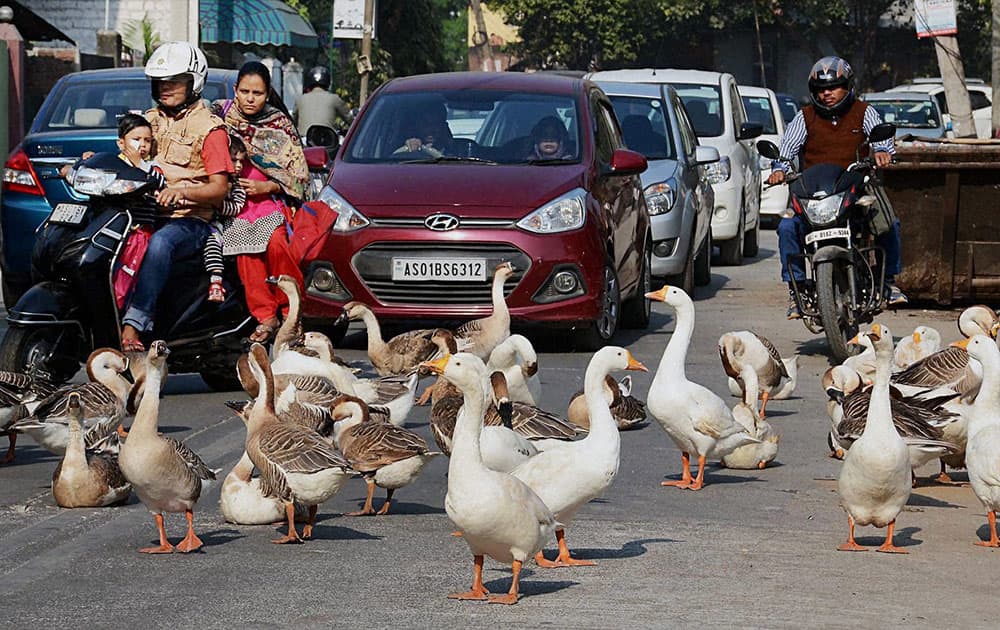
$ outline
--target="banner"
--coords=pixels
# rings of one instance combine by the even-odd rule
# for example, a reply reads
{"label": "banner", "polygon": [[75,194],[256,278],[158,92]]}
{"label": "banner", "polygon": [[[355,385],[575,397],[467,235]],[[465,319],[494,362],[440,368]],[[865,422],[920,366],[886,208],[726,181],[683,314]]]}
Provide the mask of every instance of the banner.
{"label": "banner", "polygon": [[954,0],[914,0],[914,18],[917,37],[922,38],[944,35],[957,35],[957,20]]}
{"label": "banner", "polygon": [[[336,0],[333,4],[333,39],[363,39],[363,33],[365,0]],[[372,39],[375,39],[375,16],[377,16],[377,7],[373,11]]]}

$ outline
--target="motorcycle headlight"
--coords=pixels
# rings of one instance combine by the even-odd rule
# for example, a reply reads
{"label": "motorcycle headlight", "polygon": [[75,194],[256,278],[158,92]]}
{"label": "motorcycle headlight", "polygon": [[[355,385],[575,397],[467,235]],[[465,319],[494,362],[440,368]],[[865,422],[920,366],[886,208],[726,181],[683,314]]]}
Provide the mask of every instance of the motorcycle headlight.
{"label": "motorcycle headlight", "polygon": [[824,225],[833,221],[837,216],[845,194],[841,194],[831,195],[823,199],[811,200],[806,201],[804,210],[811,223],[815,225]]}
{"label": "motorcycle headlight", "polygon": [[671,210],[676,200],[676,194],[674,189],[669,182],[660,182],[651,185],[645,188],[644,193],[647,205],[649,215],[654,216],[667,213]]}
{"label": "motorcycle headlight", "polygon": [[370,221],[341,196],[330,186],[324,186],[319,195],[319,200],[327,204],[338,216],[330,231],[345,233],[356,231],[369,225]]}
{"label": "motorcycle headlight", "polygon": [[720,161],[704,165],[705,173],[707,179],[710,184],[718,184],[728,181],[731,175],[731,164],[729,156],[721,156]]}
{"label": "motorcycle headlight", "polygon": [[77,192],[88,195],[101,195],[105,194],[105,190],[115,181],[117,177],[116,173],[103,170],[85,167],[81,167],[75,171],[75,175],[72,182],[72,186]]}
{"label": "motorcycle headlight", "polygon": [[541,207],[527,215],[516,223],[517,227],[533,233],[544,234],[558,233],[577,229],[583,226],[585,219],[585,191],[581,189],[575,189]]}

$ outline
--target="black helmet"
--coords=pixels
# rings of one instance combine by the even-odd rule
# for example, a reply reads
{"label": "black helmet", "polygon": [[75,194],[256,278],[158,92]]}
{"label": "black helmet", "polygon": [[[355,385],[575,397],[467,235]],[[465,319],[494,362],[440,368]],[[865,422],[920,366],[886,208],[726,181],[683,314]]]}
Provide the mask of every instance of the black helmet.
{"label": "black helmet", "polygon": [[330,89],[331,77],[329,70],[324,66],[317,65],[310,69],[306,77],[304,88],[307,90],[317,86],[326,90]]}
{"label": "black helmet", "polygon": [[[809,75],[808,84],[810,99],[817,113],[822,116],[827,117],[839,116],[850,106],[854,99],[854,73],[849,63],[840,57],[828,56],[819,60],[813,65]],[[827,106],[818,98],[818,90],[830,87],[845,87],[848,91],[848,95],[832,106]]]}

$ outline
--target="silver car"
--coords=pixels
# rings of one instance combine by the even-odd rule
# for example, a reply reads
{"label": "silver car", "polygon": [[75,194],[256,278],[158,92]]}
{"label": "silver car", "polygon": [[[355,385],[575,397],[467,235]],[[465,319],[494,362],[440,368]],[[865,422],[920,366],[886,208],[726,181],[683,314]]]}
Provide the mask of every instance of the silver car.
{"label": "silver car", "polygon": [[653,276],[665,278],[690,293],[695,285],[702,286],[711,282],[711,253],[712,249],[711,220],[715,201],[713,189],[703,171],[702,165],[720,161],[717,148],[700,145],[681,101],[674,88],[666,84],[652,84],[597,81],[612,103],[621,126],[626,145],[647,157],[648,167],[641,177],[650,218],[653,240],[651,271]]}
{"label": "silver car", "polygon": [[933,139],[944,138],[950,130],[950,120],[946,122],[940,110],[938,101],[931,95],[919,92],[891,92],[865,93],[861,98],[878,111],[883,121],[894,124],[897,129],[897,137],[909,136]]}

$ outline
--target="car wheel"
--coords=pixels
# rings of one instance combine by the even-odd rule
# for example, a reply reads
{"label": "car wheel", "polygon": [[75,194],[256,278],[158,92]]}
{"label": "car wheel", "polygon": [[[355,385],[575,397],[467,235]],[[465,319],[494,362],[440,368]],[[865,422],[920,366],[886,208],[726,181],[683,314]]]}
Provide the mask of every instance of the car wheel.
{"label": "car wheel", "polygon": [[680,274],[671,275],[666,278],[668,284],[681,288],[684,292],[693,297],[693,293],[695,285],[694,270],[695,264],[691,253],[689,252],[685,262],[684,268]]}
{"label": "car wheel", "polygon": [[754,227],[744,233],[744,255],[748,257],[756,257],[759,252],[759,245],[760,219],[758,215],[758,219]]}
{"label": "car wheel", "polygon": [[627,329],[647,329],[650,320],[651,310],[651,300],[644,296],[653,290],[650,264],[651,250],[647,248],[643,257],[643,265],[640,276],[640,281],[634,296],[622,304],[621,313],[621,327]]}
{"label": "car wheel", "polygon": [[711,264],[712,242],[711,232],[710,230],[706,237],[694,260],[694,284],[697,286],[706,286],[711,283]]}
{"label": "car wheel", "polygon": [[600,301],[600,311],[596,319],[583,333],[580,340],[585,349],[595,351],[603,347],[609,343],[617,331],[621,308],[621,302],[620,289],[615,272],[610,265],[605,265],[603,276],[603,284]]}
{"label": "car wheel", "polygon": [[745,217],[741,203],[739,224],[735,237],[726,241],[719,243],[720,251],[720,263],[723,265],[734,266],[738,266],[742,264],[744,244],[744,235]]}

